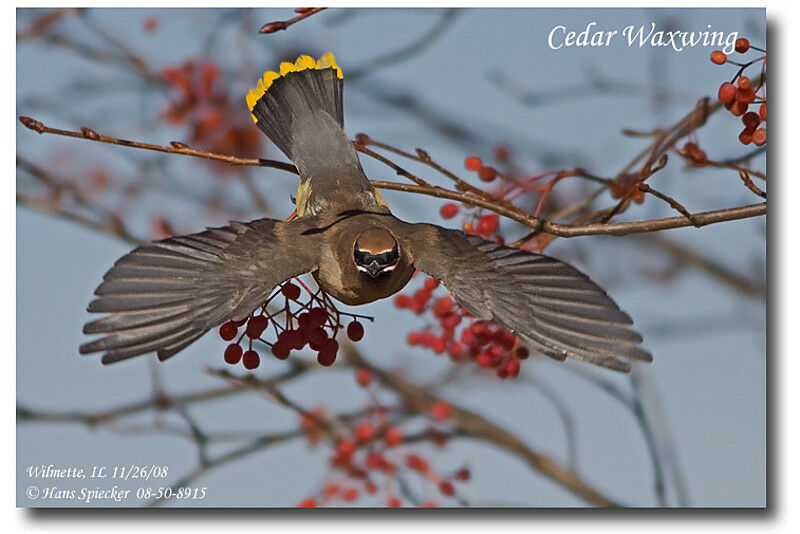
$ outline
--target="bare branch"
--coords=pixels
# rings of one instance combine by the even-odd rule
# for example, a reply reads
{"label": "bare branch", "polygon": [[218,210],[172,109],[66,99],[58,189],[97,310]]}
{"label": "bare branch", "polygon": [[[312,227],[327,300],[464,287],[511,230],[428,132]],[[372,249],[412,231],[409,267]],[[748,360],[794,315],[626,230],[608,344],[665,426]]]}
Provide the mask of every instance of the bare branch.
{"label": "bare branch", "polygon": [[300,14],[290,19],[282,21],[275,21],[264,24],[259,30],[259,33],[264,34],[270,34],[278,31],[285,30],[292,25],[326,9],[327,8],[297,8],[295,11]]}

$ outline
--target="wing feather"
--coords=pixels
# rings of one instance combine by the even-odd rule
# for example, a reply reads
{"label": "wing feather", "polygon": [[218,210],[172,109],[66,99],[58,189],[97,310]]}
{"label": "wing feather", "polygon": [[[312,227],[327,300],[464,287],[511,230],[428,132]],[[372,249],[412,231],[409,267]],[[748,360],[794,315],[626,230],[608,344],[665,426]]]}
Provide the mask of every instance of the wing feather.
{"label": "wing feather", "polygon": [[120,259],[107,273],[95,293],[97,298],[88,305],[88,312],[108,314],[86,324],[83,330],[85,334],[103,334],[100,338],[82,345],[80,353],[104,352],[103,363],[109,363],[155,351],[160,359],[166,359],[183,349],[210,329],[229,319],[239,319],[245,317],[261,304],[277,285],[290,278],[317,269],[319,246],[315,234],[303,235],[312,222],[299,220],[288,223],[267,219],[246,223],[233,222],[227,227],[211,228],[201,233],[175,237],[140,247]]}
{"label": "wing feather", "polygon": [[550,257],[501,246],[488,240],[432,225],[405,225],[404,241],[411,251],[416,267],[442,282],[460,305],[478,317],[491,320],[514,332],[530,347],[558,360],[572,357],[613,369],[626,372],[630,370],[629,360],[652,361],[651,355],[640,347],[643,338],[628,326],[633,322],[603,290],[586,276],[567,264]]}

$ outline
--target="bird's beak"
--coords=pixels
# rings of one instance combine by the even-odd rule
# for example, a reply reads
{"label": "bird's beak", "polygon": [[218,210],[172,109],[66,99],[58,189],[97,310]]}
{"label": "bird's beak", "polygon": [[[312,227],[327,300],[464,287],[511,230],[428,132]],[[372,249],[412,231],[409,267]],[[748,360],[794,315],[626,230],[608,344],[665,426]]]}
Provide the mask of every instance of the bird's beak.
{"label": "bird's beak", "polygon": [[372,278],[378,277],[377,276],[382,270],[384,268],[375,261],[372,261],[366,268]]}

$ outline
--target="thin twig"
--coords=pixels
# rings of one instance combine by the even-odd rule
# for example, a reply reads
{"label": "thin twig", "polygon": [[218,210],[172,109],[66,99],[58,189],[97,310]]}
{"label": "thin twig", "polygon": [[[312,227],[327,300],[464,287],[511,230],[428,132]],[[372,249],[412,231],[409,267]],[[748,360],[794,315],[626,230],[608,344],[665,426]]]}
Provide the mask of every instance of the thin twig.
{"label": "thin twig", "polygon": [[285,30],[292,25],[326,9],[327,8],[297,8],[298,15],[290,19],[282,21],[275,21],[264,24],[259,30],[259,33],[264,34],[270,34],[278,31]]}
{"label": "thin twig", "polygon": [[742,180],[747,188],[757,195],[765,199],[767,198],[766,193],[755,185],[749,177],[750,172],[743,169],[739,169],[739,175]]}
{"label": "thin twig", "polygon": [[99,134],[93,130],[84,127],[79,131],[63,130],[49,127],[38,121],[26,116],[20,116],[19,120],[26,127],[41,134],[46,133],[129,147],[168,153],[184,155],[223,162],[233,165],[269,167],[297,174],[296,168],[291,164],[277,161],[257,158],[244,158],[193,149],[182,143],[175,142],[170,146],[166,146],[127,140]]}

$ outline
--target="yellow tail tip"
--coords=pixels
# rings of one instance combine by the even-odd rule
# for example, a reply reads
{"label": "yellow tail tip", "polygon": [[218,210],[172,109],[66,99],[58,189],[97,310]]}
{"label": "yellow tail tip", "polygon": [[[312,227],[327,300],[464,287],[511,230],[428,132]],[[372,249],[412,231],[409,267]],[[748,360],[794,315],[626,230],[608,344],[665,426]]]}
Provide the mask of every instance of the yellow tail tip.
{"label": "yellow tail tip", "polygon": [[[255,87],[249,90],[246,96],[246,100],[249,110],[252,111],[258,101],[268,90],[274,81],[293,72],[297,72],[309,69],[324,69],[331,68],[335,70],[338,78],[343,80],[343,74],[332,53],[328,53],[316,60],[308,55],[302,55],[297,58],[294,63],[288,62],[282,62],[279,68],[279,72],[270,71],[266,71]],[[257,122],[256,116],[252,118]]]}

